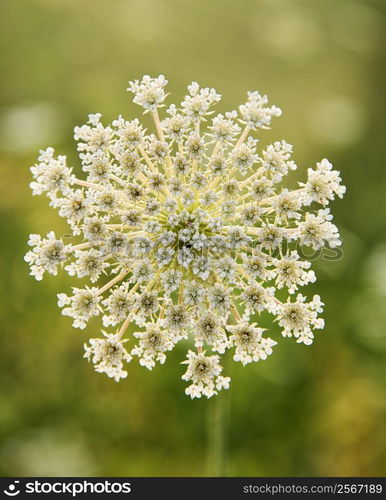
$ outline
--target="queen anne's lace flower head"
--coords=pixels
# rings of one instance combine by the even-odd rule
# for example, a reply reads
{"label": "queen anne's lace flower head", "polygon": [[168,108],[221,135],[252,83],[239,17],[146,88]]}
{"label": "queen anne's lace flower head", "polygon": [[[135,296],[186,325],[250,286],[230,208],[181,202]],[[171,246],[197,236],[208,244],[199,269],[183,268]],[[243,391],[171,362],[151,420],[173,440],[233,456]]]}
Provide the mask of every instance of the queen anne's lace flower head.
{"label": "queen anne's lace flower head", "polygon": [[[69,224],[74,238],[66,241],[51,232],[44,238],[35,234],[30,235],[29,244],[32,248],[25,257],[35,278],[40,281],[45,273],[56,275],[60,267],[77,278],[89,277],[93,287],[73,288],[72,295],[58,294],[63,314],[72,317],[74,327],[83,329],[91,318],[101,315],[104,328],[114,329],[85,346],[85,357],[93,363],[96,370],[118,380],[127,376],[125,365],[134,358],[151,371],[157,363],[163,364],[169,351],[183,339],[191,340],[192,349],[187,352],[187,369],[182,378],[191,384],[185,392],[192,397],[210,396],[229,386],[230,378],[222,375],[221,356],[231,350],[235,361],[244,364],[267,359],[276,343],[259,324],[260,314],[272,314],[283,334],[305,344],[312,343],[314,330],[323,328],[323,320],[318,317],[324,306],[316,294],[310,301],[297,290],[316,280],[311,263],[301,258],[295,246],[305,245],[318,251],[325,246],[333,248],[342,243],[327,204],[346,192],[339,175],[326,158],[309,170],[307,181],[292,191],[278,185],[288,173],[298,167],[291,158],[293,147],[284,141],[275,142],[258,152],[258,140],[249,134],[270,127],[272,118],[282,115],[280,108],[268,105],[268,97],[252,91],[239,110],[213,116],[213,107],[222,98],[214,89],[201,87],[194,81],[180,106],[170,105],[162,120],[157,111],[165,105],[167,80],[161,75],[130,82],[128,90],[134,94],[134,101],[154,118],[155,133],[148,133],[137,118],[129,121],[120,116],[109,126],[102,125],[100,113],[89,115],[88,123],[74,129],[85,179],[76,178],[64,155],[56,157],[52,148],[40,152],[38,163],[31,168],[34,179],[31,186],[34,195],[47,194],[51,204]],[[129,325],[136,325],[133,335],[127,335]]]}

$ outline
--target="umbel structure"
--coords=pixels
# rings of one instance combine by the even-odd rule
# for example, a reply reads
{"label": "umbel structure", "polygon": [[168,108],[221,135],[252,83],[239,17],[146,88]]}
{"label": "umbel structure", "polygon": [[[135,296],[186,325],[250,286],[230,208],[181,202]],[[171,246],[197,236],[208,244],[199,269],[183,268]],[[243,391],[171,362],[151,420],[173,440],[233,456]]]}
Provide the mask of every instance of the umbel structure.
{"label": "umbel structure", "polygon": [[127,377],[127,364],[136,359],[149,370],[165,362],[168,354],[180,341],[187,351],[181,362],[187,366],[181,378],[189,384],[184,392],[191,397],[211,396],[228,387],[231,379],[222,372],[221,357],[229,350],[235,362],[245,365],[268,358],[279,339],[260,325],[267,314],[278,324],[282,337],[292,337],[297,343],[312,344],[315,330],[324,328],[324,321],[319,316],[324,306],[318,294],[308,298],[299,292],[300,288],[317,280],[310,263],[302,257],[301,247],[310,247],[315,251],[339,246],[341,241],[328,206],[329,202],[345,193],[339,173],[326,158],[307,169],[307,178],[292,190],[283,187],[283,178],[298,167],[291,158],[292,146],[283,140],[259,149],[257,134],[270,127],[272,119],[281,115],[279,107],[268,105],[268,97],[256,91],[248,92],[246,102],[233,111],[215,115],[213,109],[222,97],[212,88],[203,88],[193,81],[180,105],[171,104],[160,117],[159,110],[165,106],[167,81],[163,75],[154,78],[147,76],[129,83],[129,90],[134,96],[134,102],[151,115],[154,126],[148,131],[137,118],[130,120],[120,116],[109,125],[102,124],[101,114],[90,114],[87,123],[74,129],[83,175],[77,178],[64,155],[55,155],[53,147],[40,151],[37,163],[30,168],[34,179],[30,186],[34,195],[47,195],[50,204],[68,223],[73,237],[64,239],[51,230],[45,237],[31,233],[28,244],[32,247],[25,257],[35,278],[40,281],[45,273],[56,275],[61,268],[75,279],[86,278],[87,286],[74,286],[70,294],[58,293],[58,303],[63,315],[72,317],[74,327],[84,329],[91,318],[100,315],[104,329],[85,345],[85,357],[94,364],[95,370],[117,380]]}

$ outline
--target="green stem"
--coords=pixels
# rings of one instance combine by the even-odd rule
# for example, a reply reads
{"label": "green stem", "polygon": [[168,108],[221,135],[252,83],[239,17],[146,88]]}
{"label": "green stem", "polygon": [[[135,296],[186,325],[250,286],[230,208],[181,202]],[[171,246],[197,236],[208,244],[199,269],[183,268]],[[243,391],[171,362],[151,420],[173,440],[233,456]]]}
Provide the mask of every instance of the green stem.
{"label": "green stem", "polygon": [[207,475],[211,477],[226,477],[228,474],[228,431],[229,421],[230,399],[229,390],[221,390],[219,394],[208,401],[208,432]]}

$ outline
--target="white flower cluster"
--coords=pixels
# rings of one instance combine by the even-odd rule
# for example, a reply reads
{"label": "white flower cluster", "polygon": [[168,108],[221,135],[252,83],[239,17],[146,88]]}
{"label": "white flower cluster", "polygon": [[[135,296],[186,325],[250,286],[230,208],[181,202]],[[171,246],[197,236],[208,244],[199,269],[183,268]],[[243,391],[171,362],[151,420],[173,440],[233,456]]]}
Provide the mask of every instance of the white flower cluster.
{"label": "white flower cluster", "polygon": [[123,362],[130,362],[132,358],[130,354],[125,350],[124,344],[128,339],[121,341],[116,335],[103,333],[106,339],[90,339],[90,347],[85,343],[85,352],[84,357],[93,362],[97,372],[105,373],[110,377],[118,381],[122,378],[127,377],[127,371],[123,370],[124,365]]}
{"label": "white flower cluster", "polygon": [[[34,195],[46,193],[52,205],[67,221],[75,238],[67,243],[50,231],[45,239],[31,234],[29,243],[33,248],[25,256],[34,278],[41,280],[45,272],[56,275],[59,267],[79,278],[88,277],[95,286],[73,289],[72,295],[58,294],[59,305],[77,328],[85,328],[89,319],[100,315],[105,328],[112,327],[116,330],[90,342],[85,356],[94,363],[95,369],[117,380],[128,375],[123,365],[135,358],[148,369],[165,362],[167,354],[180,340],[191,338],[195,349],[188,351],[183,379],[191,383],[185,392],[192,397],[211,396],[229,385],[229,377],[221,376],[220,356],[232,350],[234,361],[246,364],[267,358],[276,342],[259,325],[260,314],[271,314],[282,330],[282,336],[293,336],[300,343],[311,344],[314,330],[323,328],[323,320],[318,317],[323,305],[318,295],[309,300],[297,293],[299,288],[315,281],[311,263],[301,258],[299,248],[304,245],[317,250],[342,244],[327,205],[335,196],[342,197],[345,192],[339,174],[325,158],[308,172],[308,180],[293,191],[279,187],[283,177],[297,167],[291,158],[292,146],[281,140],[257,152],[258,140],[250,134],[269,127],[272,118],[281,114],[281,109],[268,105],[268,99],[257,92],[248,93],[247,102],[237,110],[211,117],[220,96],[214,89],[204,88],[193,82],[180,106],[171,105],[161,120],[157,110],[164,105],[166,80],[162,75],[156,78],[146,77],[128,84],[135,101],[154,118],[155,133],[147,133],[138,119],[128,121],[120,116],[109,126],[102,125],[100,114],[90,115],[88,123],[74,129],[85,179],[77,179],[63,156],[55,157],[52,147],[40,152],[38,163],[31,168],[34,179],[31,186]],[[123,340],[130,327],[135,325],[135,332]]]}

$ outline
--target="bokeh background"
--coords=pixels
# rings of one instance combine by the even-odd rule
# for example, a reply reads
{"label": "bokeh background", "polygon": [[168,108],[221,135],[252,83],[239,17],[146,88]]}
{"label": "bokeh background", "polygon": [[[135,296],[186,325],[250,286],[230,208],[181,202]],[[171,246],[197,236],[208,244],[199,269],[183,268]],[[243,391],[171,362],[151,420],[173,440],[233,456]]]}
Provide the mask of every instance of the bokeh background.
{"label": "bokeh background", "polygon": [[71,128],[84,122],[89,112],[101,112],[108,122],[119,114],[133,118],[141,113],[125,91],[127,80],[162,73],[167,76],[172,97],[169,102],[180,99],[193,79],[224,94],[219,110],[232,109],[244,101],[246,91],[256,89],[269,94],[271,102],[283,108],[284,116],[274,121],[273,130],[263,134],[262,143],[283,138],[294,145],[299,178],[319,159],[327,156],[341,172],[349,191],[343,201],[334,202],[332,208],[344,239],[344,259],[329,261],[321,259],[314,264],[320,280],[310,288],[310,293],[320,293],[326,304],[326,330],[318,335],[312,347],[298,345],[291,339],[284,339],[267,361],[243,367],[232,366],[232,388],[227,396],[230,407],[226,474],[242,476],[356,476],[386,475],[386,411],[385,390],[386,368],[386,192],[384,124],[385,52],[384,0],[114,0],[2,0],[0,107],[1,313],[0,408],[0,475],[198,476],[212,473],[208,463],[208,416],[214,401],[192,401],[185,396],[181,364],[185,352],[178,348],[164,365],[151,372],[131,363],[128,378],[118,384],[97,373],[82,358],[84,341],[95,334],[97,323],[85,331],[73,330],[69,319],[61,316],[56,304],[56,292],[70,290],[70,281],[64,275],[38,283],[31,278],[23,261],[28,233],[65,230],[56,214],[48,209],[46,198],[31,197],[29,167],[35,160],[38,149],[51,145],[77,163]]}

